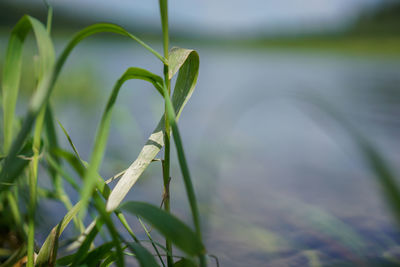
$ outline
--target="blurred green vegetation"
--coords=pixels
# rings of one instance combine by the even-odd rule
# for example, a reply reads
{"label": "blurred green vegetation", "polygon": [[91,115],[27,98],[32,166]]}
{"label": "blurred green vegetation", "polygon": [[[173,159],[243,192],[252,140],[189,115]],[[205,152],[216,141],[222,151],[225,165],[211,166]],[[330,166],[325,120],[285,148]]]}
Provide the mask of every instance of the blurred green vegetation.
{"label": "blurred green vegetation", "polygon": [[[61,76],[57,83],[56,83],[54,92],[51,98],[60,108],[65,108],[64,106],[74,102],[74,105],[86,107],[81,111],[90,111],[90,107],[94,106],[106,97],[106,94],[100,90],[102,81],[101,75],[97,75],[94,67],[88,64],[83,64],[81,65],[77,65],[73,68],[66,70]],[[25,56],[24,59],[25,64],[22,67],[22,76],[25,78],[20,80],[20,91],[22,99],[28,99],[33,95],[36,84],[35,75],[35,56]],[[3,58],[0,56],[0,73],[3,73]],[[28,51],[33,50],[33,43],[32,47],[27,49]],[[0,84],[2,81],[2,75],[0,75]],[[3,54],[6,51],[2,51]]]}
{"label": "blurred green vegetation", "polygon": [[400,36],[400,1],[390,1],[372,10],[368,9],[361,13],[358,19],[352,28],[351,27],[350,33],[356,35],[371,35],[376,37],[385,36]]}

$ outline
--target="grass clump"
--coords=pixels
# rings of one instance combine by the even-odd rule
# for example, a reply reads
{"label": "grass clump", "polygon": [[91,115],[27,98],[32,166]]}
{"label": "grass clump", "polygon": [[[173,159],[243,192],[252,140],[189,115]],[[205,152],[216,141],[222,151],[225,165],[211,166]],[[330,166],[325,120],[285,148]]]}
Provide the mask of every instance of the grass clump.
{"label": "grass clump", "polygon": [[[84,265],[93,266],[125,265],[125,257],[135,257],[141,266],[207,266],[206,250],[203,244],[198,207],[178,127],[177,120],[195,88],[199,67],[199,57],[196,51],[180,48],[169,48],[167,0],[159,0],[163,33],[164,55],[160,54],[140,39],[119,26],[111,23],[101,23],[88,26],[75,35],[56,59],[51,32],[53,9],[48,5],[48,19],[46,25],[27,15],[21,18],[11,33],[3,69],[2,88],[3,138],[0,177],[0,224],[6,240],[1,240],[5,253],[0,254],[2,266],[11,266],[25,257],[28,266]],[[144,69],[133,67],[127,69],[116,82],[106,104],[99,124],[90,158],[88,163],[81,158],[66,129],[60,125],[71,146],[72,152],[60,146],[56,132],[57,124],[49,100],[65,62],[78,44],[91,35],[105,32],[121,35],[139,44],[163,64],[163,78]],[[104,157],[113,110],[119,93],[125,82],[131,78],[150,82],[164,100],[165,112],[138,157],[127,170],[120,174],[121,178],[112,190],[98,172]],[[137,202],[123,202],[126,195],[147,167],[164,146],[166,151],[162,160],[164,189],[163,210],[147,203]],[[36,87],[30,100],[28,109],[19,128],[15,112],[22,73],[22,52],[26,36],[32,29],[38,48],[38,62],[36,72]],[[175,144],[195,228],[192,229],[172,214],[169,198],[171,134]],[[35,248],[36,215],[38,199],[49,197],[61,201],[68,211],[63,218],[49,233],[44,243]],[[152,250],[147,249],[137,237],[125,217],[125,212],[137,215],[153,246]],[[68,255],[60,258],[58,251],[60,244],[59,239],[62,233],[72,221],[80,234],[70,242]],[[52,189],[45,189],[37,186],[40,178],[39,164],[43,165],[52,183]],[[165,239],[165,246],[155,242],[141,220],[151,224]],[[64,189],[63,182],[69,183],[80,195],[79,201],[74,204]],[[95,208],[96,214],[92,222],[85,227],[86,213],[89,204]],[[106,229],[110,239],[94,246],[94,239]],[[127,240],[114,224],[115,218],[120,221],[131,240]],[[82,178],[82,187],[73,179],[67,164]],[[183,254],[175,255],[172,249],[175,245]],[[176,83],[172,91],[171,80],[177,73]],[[25,201],[22,195],[26,193],[29,197]]]}

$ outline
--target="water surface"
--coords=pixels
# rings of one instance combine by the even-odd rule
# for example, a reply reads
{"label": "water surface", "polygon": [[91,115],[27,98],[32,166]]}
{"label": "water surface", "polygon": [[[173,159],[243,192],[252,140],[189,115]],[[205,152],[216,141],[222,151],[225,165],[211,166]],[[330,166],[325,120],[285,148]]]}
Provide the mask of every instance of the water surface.
{"label": "water surface", "polygon": [[[359,265],[374,261],[382,261],[400,252],[400,236],[371,171],[365,163],[347,132],[308,100],[313,97],[322,98],[339,110],[358,129],[378,147],[394,169],[398,171],[400,120],[400,61],[373,57],[367,58],[338,54],[286,51],[253,50],[190,44],[199,51],[201,62],[198,86],[182,115],[179,124],[201,208],[208,252],[217,255],[222,266],[311,266],[337,264]],[[82,64],[89,66],[97,80],[98,103],[86,106],[64,103],[56,107],[56,115],[68,130],[84,158],[88,158],[94,135],[105,100],[114,83],[127,67],[134,66],[147,68],[161,75],[162,65],[146,51],[128,42],[102,42],[93,39],[79,47],[64,69],[67,73]],[[129,166],[135,158],[163,112],[163,103],[156,91],[142,81],[129,81],[122,89],[114,115],[110,139],[102,175],[109,176]],[[160,203],[162,191],[161,167],[154,162],[127,198]],[[181,218],[191,222],[176,157],[173,157],[172,186],[172,208]],[[60,205],[43,203],[45,209],[54,209]]]}

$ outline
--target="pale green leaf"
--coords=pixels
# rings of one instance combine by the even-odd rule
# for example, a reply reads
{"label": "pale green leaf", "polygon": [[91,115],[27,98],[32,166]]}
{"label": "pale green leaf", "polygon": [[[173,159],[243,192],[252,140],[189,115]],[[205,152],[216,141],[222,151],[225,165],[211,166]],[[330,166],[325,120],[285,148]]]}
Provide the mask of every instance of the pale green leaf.
{"label": "pale green leaf", "polygon": [[[107,142],[111,120],[112,111],[116,101],[120,89],[124,83],[126,81],[130,79],[139,79],[148,81],[152,83],[158,91],[162,94],[162,89],[161,89],[163,81],[160,77],[146,70],[132,67],[133,68],[128,68],[115,85],[109,98],[97,132],[89,166],[83,179],[83,186],[81,192],[81,200],[85,208],[86,207],[94,190],[99,183],[98,176],[98,172],[105,150]],[[81,212],[82,218],[85,211],[84,207]]]}
{"label": "pale green leaf", "polygon": [[[107,210],[110,211],[117,208],[131,188],[158,153],[164,145],[164,141],[163,137],[164,133],[164,114],[160,121],[136,159],[124,173],[111,193],[107,203]],[[171,57],[172,63],[171,67],[175,69],[175,74],[180,65],[181,68],[179,72],[172,98],[173,105],[177,119],[178,119],[185,105],[193,93],[197,80],[199,65],[199,58],[197,52],[190,50],[180,49],[174,48],[171,52]]]}

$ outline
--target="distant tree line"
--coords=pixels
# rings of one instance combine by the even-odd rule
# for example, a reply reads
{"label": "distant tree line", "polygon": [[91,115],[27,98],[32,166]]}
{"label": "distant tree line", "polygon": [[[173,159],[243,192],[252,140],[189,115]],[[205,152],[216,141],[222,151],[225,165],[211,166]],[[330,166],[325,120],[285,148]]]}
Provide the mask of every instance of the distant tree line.
{"label": "distant tree line", "polygon": [[351,29],[351,33],[360,34],[370,34],[375,36],[382,35],[400,35],[400,1],[384,1],[383,4],[373,9],[369,9],[362,12],[359,18]]}

